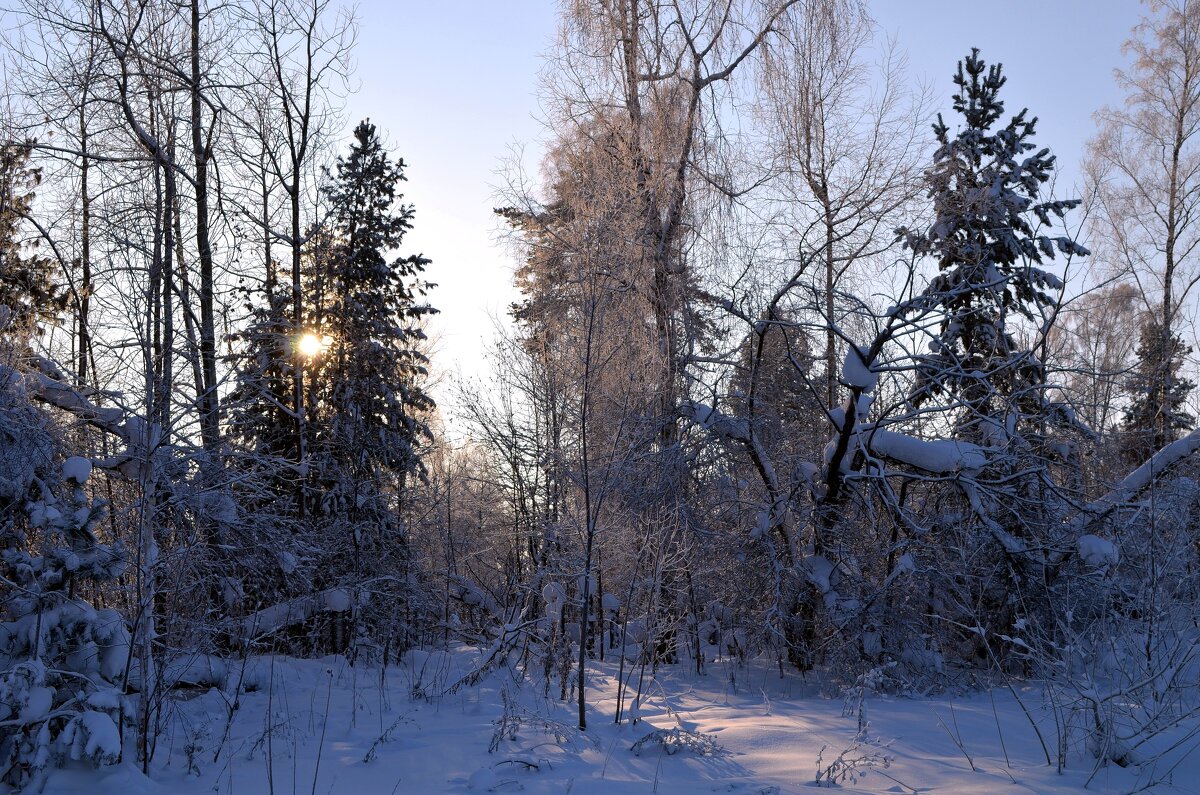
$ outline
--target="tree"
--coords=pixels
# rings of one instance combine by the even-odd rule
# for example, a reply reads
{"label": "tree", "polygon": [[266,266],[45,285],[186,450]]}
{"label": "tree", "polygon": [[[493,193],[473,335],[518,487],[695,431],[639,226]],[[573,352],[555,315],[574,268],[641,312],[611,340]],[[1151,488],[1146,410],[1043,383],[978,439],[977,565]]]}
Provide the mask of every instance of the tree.
{"label": "tree", "polygon": [[87,586],[111,582],[122,574],[128,561],[117,545],[100,543],[94,531],[107,516],[107,502],[89,498],[84,489],[92,467],[87,459],[72,456],[56,467],[63,448],[52,435],[49,415],[27,403],[12,370],[0,366],[0,435],[9,440],[0,477],[0,573],[7,587],[0,608],[5,630],[0,639],[0,712],[7,716],[0,728],[0,781],[19,787],[40,787],[49,768],[75,759],[98,765],[116,763],[122,752],[119,728],[130,721],[122,698],[131,641],[120,614],[110,608],[98,611],[82,596]]}
{"label": "tree", "polygon": [[1192,430],[1196,418],[1185,410],[1185,402],[1196,384],[1179,374],[1190,350],[1177,334],[1164,334],[1158,316],[1150,315],[1143,322],[1133,370],[1123,386],[1131,401],[1124,414],[1123,429],[1127,440],[1124,448],[1127,460],[1136,465],[1150,457],[1154,452],[1179,438],[1181,431]]}
{"label": "tree", "polygon": [[[1172,357],[1180,349],[1174,340],[1179,331],[1181,311],[1200,279],[1195,253],[1200,240],[1200,5],[1188,0],[1150,0],[1150,14],[1141,21],[1124,47],[1134,58],[1129,70],[1115,70],[1116,82],[1127,93],[1124,108],[1104,108],[1096,114],[1098,132],[1089,144],[1086,168],[1089,183],[1090,213],[1101,262],[1118,275],[1127,275],[1139,285],[1146,307],[1158,317],[1152,325],[1162,337],[1157,343],[1142,339],[1145,354]],[[1144,392],[1144,399],[1165,401],[1160,407],[1142,406],[1143,420],[1159,417],[1153,438],[1170,438],[1162,419],[1173,416],[1176,366],[1166,359],[1155,364],[1144,362],[1143,377],[1154,373],[1165,382]]]}
{"label": "tree", "polygon": [[[685,540],[691,520],[687,492],[691,485],[682,449],[679,408],[691,386],[689,362],[706,344],[709,329],[697,311],[700,292],[697,249],[705,247],[706,211],[704,197],[716,195],[712,167],[728,144],[722,130],[722,115],[738,112],[727,89],[758,63],[764,42],[778,34],[778,22],[798,0],[777,0],[762,4],[738,1],[657,3],[640,0],[579,0],[563,9],[556,68],[545,83],[544,106],[561,140],[585,153],[596,163],[608,158],[601,190],[568,193],[570,222],[583,233],[593,222],[608,235],[594,238],[576,236],[590,246],[580,254],[594,268],[601,268],[606,252],[618,253],[612,286],[626,293],[631,313],[625,321],[641,347],[634,357],[647,363],[633,373],[642,381],[636,403],[618,403],[625,410],[646,406],[637,431],[651,437],[646,449],[660,460],[638,485],[637,510],[642,520],[658,526],[675,565],[685,560]],[[687,613],[680,598],[685,571],[665,568],[656,600],[664,632],[659,642],[661,659],[675,658],[675,631]],[[521,208],[537,204],[532,201],[516,201]]]}
{"label": "tree", "polygon": [[65,297],[52,277],[52,260],[38,253],[38,240],[27,240],[22,232],[26,226],[36,189],[41,180],[41,169],[29,164],[33,142],[10,142],[0,144],[0,333],[15,339],[29,337],[43,322],[53,319],[65,306]]}
{"label": "tree", "polygon": [[423,416],[434,407],[424,387],[426,358],[422,348],[421,320],[435,310],[423,300],[431,284],[419,279],[429,261],[417,254],[388,260],[412,226],[414,210],[395,189],[403,178],[404,160],[390,160],[371,121],[362,121],[356,128],[348,156],[342,157],[323,192],[330,206],[331,244],[324,258],[314,263],[324,290],[311,312],[312,332],[330,337],[329,347],[314,363],[312,446],[313,478],[328,488],[323,500],[345,504],[351,516],[380,512],[372,481],[384,473],[402,488],[405,478],[422,472],[420,449],[430,432]]}
{"label": "tree", "polygon": [[[1118,397],[1123,376],[1130,366],[1137,342],[1129,333],[1129,328],[1139,325],[1139,309],[1142,305],[1141,295],[1136,286],[1128,282],[1119,282],[1085,294],[1062,306],[1058,322],[1050,335],[1050,359],[1061,376],[1070,401],[1084,424],[1099,435],[1112,431],[1120,416]],[[1096,317],[1103,317],[1106,322],[1096,323]]]}
{"label": "tree", "polygon": [[[354,31],[353,16],[341,12],[330,19],[332,6],[328,0],[257,0],[250,8],[252,35],[251,59],[259,78],[245,96],[247,103],[240,116],[247,136],[256,142],[256,156],[249,161],[250,171],[257,171],[259,212],[246,211],[245,217],[263,228],[267,294],[275,292],[275,277],[271,254],[273,238],[290,249],[289,297],[292,334],[301,335],[306,324],[303,267],[306,230],[317,231],[318,224],[304,224],[304,209],[316,203],[313,188],[319,177],[323,146],[336,116],[331,99],[346,82],[349,71],[349,53]],[[288,371],[292,384],[292,415],[295,464],[300,471],[307,456],[305,368],[293,365]],[[271,196],[276,187],[284,193],[284,221],[281,229],[270,210]],[[307,503],[297,477],[296,510],[302,517]]]}
{"label": "tree", "polygon": [[926,178],[935,216],[925,231],[899,230],[914,255],[934,257],[938,271],[925,294],[943,315],[929,355],[923,357],[911,397],[916,406],[942,395],[961,400],[965,409],[959,423],[962,436],[991,445],[1005,445],[1015,430],[1009,426],[1017,417],[1044,414],[1039,407],[1033,414],[1014,411],[1016,403],[1038,407],[1044,400],[1045,366],[1018,343],[1014,320],[1040,320],[1040,312],[1056,302],[1051,294],[1062,287],[1061,281],[1040,266],[1058,254],[1085,256],[1089,252],[1067,235],[1052,235],[1050,228],[1081,201],[1040,199],[1040,190],[1050,179],[1056,161],[1047,148],[1037,150],[1032,140],[1037,120],[1021,110],[1001,128],[993,129],[1005,111],[998,94],[1006,81],[999,64],[988,66],[975,49],[957,68],[953,106],[964,124],[953,138],[940,113],[933,129],[939,146]]}
{"label": "tree", "polygon": [[[407,550],[401,518],[409,478],[425,475],[421,449],[432,438],[426,420],[435,405],[425,390],[426,360],[421,320],[435,311],[423,298],[432,285],[420,277],[430,260],[418,255],[389,259],[412,226],[414,207],[402,203],[403,160],[393,160],[383,148],[375,127],[366,119],[355,128],[349,153],[338,161],[322,192],[329,206],[328,228],[309,237],[321,245],[312,245],[308,342],[292,340],[292,352],[311,373],[305,402],[310,439],[301,472],[308,486],[309,512],[318,527],[330,534],[319,547],[326,562],[318,576],[358,589],[369,577],[388,577],[407,564]],[[352,617],[355,645],[363,632],[355,598]],[[350,560],[341,550],[348,536],[354,552]],[[397,603],[408,598],[406,582]]]}
{"label": "tree", "polygon": [[[96,535],[111,509],[107,501],[90,496],[85,489],[93,468],[91,460],[71,454],[58,426],[62,416],[31,402],[52,391],[65,403],[89,412],[96,423],[114,420],[113,414],[100,411],[70,386],[43,372],[27,370],[36,320],[53,313],[57,300],[11,246],[16,224],[0,215],[5,240],[0,240],[0,316],[0,350],[0,526],[0,673],[0,783],[23,789],[42,789],[50,769],[73,759],[98,765],[115,763],[121,756],[120,729],[131,719],[123,699],[131,637],[121,615],[114,609],[96,610],[88,595],[120,578],[128,564],[127,555],[119,543],[102,543]],[[13,200],[12,172],[6,172],[4,199]],[[33,281],[19,281],[16,276],[34,277]],[[23,163],[28,150],[14,161]],[[18,201],[30,197],[17,191]]]}
{"label": "tree", "polygon": [[836,0],[798,5],[780,18],[780,34],[765,41],[762,75],[771,167],[781,172],[771,180],[787,210],[780,222],[786,229],[785,245],[795,259],[817,271],[825,331],[824,350],[826,406],[836,406],[840,340],[834,331],[849,315],[837,298],[848,276],[857,276],[864,263],[879,261],[880,255],[897,244],[891,232],[900,225],[923,186],[916,156],[927,112],[927,95],[904,88],[905,58],[891,46],[885,47],[876,72],[866,60],[875,26],[861,0]]}
{"label": "tree", "polygon": [[[809,592],[795,592],[784,631],[801,642],[811,639],[813,625],[826,613],[836,627],[853,625],[863,604],[875,604],[912,567],[915,553],[929,555],[930,590],[943,605],[959,605],[963,620],[980,620],[971,606],[984,599],[987,617],[1004,623],[1007,586],[1015,571],[1038,571],[1045,563],[1044,547],[1055,543],[1064,502],[1051,485],[1049,432],[1060,408],[1048,400],[1044,366],[1019,336],[1022,325],[1041,335],[1051,326],[1058,280],[1041,266],[1058,255],[1075,256],[1087,253],[1068,236],[1051,230],[1077,202],[1039,198],[1055,163],[1048,150],[1036,150],[1030,140],[1035,126],[1023,111],[995,130],[1005,109],[997,94],[1005,82],[999,66],[988,68],[975,50],[958,67],[953,103],[963,122],[956,137],[940,116],[933,128],[939,145],[926,176],[933,217],[928,228],[899,230],[913,257],[904,291],[889,309],[878,313],[863,301],[857,310],[875,328],[867,344],[849,346],[840,375],[849,397],[827,415],[834,436],[826,446],[818,477],[803,476],[796,487],[808,486],[813,505],[796,536],[813,538],[809,555],[786,529],[786,511],[771,511],[768,537],[780,537],[783,560]],[[892,639],[918,663],[934,652],[913,636],[914,625]],[[891,526],[889,535],[865,541],[855,519],[875,524],[881,514]],[[753,428],[707,420],[727,436],[740,435],[754,448]],[[920,261],[928,255],[938,268],[923,290],[915,288]],[[888,396],[888,381],[911,378],[907,394]],[[930,611],[921,607],[911,614],[918,625]]]}

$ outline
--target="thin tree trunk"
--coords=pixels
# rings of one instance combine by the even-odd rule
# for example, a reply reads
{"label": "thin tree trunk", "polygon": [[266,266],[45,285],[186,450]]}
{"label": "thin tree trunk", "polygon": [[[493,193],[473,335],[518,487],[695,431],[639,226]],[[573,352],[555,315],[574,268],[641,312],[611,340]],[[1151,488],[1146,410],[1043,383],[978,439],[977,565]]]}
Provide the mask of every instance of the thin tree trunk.
{"label": "thin tree trunk", "polygon": [[207,165],[209,158],[208,144],[204,139],[201,114],[202,102],[200,56],[200,14],[199,0],[191,0],[190,96],[191,104],[191,140],[195,166],[196,233],[200,275],[200,350],[203,381],[198,387],[202,444],[208,456],[208,467],[217,465],[220,446],[220,421],[216,361],[213,254],[210,238],[208,201]]}

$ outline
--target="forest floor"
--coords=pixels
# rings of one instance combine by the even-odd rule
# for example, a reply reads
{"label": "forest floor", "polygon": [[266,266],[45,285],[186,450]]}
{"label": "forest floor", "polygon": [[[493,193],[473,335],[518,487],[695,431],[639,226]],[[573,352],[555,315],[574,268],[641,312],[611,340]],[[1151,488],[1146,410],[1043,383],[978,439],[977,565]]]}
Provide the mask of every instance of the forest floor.
{"label": "forest floor", "polygon": [[[1055,754],[1058,734],[1041,686],[914,698],[867,694],[862,712],[869,729],[860,736],[858,699],[829,698],[802,675],[765,664],[710,663],[704,676],[672,666],[645,672],[639,722],[614,724],[618,667],[611,661],[588,666],[588,731],[578,731],[576,704],[558,700],[557,681],[545,698],[541,682],[523,682],[509,670],[494,671],[477,684],[442,692],[479,663],[480,652],[464,647],[448,653],[414,651],[386,670],[350,667],[340,656],[315,661],[265,657],[227,666],[204,657],[187,664],[225,682],[223,687],[197,688],[166,710],[149,779],[129,763],[98,771],[71,769],[55,772],[44,791],[64,795],[211,795],[297,794],[412,795],[423,793],[522,792],[540,794],[742,793],[756,795],[814,792],[818,770],[834,774],[836,788],[845,793],[951,793],[1200,792],[1200,754],[1186,741],[1155,763],[1136,768],[1096,767],[1079,738],[1068,743],[1066,769],[1060,774],[1045,759]],[[231,720],[229,704],[240,680],[243,690]],[[1187,737],[1198,728],[1187,724],[1176,735]]]}

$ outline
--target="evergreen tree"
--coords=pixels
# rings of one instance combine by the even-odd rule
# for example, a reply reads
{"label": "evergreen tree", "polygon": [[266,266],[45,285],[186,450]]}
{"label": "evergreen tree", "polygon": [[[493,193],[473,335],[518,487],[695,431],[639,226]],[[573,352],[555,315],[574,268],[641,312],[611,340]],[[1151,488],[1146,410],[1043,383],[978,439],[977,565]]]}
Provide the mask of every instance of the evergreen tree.
{"label": "evergreen tree", "polygon": [[1056,161],[1047,148],[1037,150],[1032,140],[1037,120],[1022,110],[997,129],[1005,107],[998,94],[1006,81],[999,64],[988,66],[974,48],[954,76],[953,110],[961,116],[962,126],[954,136],[940,114],[933,128],[939,145],[926,178],[934,205],[934,222],[924,231],[899,230],[914,255],[935,257],[939,272],[926,292],[931,306],[941,309],[943,318],[929,354],[921,359],[912,398],[917,405],[941,395],[962,401],[967,410],[959,428],[965,436],[1000,445],[1010,436],[1013,403],[1041,403],[1040,386],[1044,381],[1044,367],[1029,351],[1021,349],[1009,325],[1014,314],[1032,319],[1054,300],[1048,293],[1061,287],[1059,279],[1039,266],[1057,254],[1086,255],[1087,251],[1067,236],[1048,234],[1057,219],[1079,204],[1078,200],[1040,200],[1040,190],[1049,180]]}
{"label": "evergreen tree", "polygon": [[820,368],[820,357],[814,353],[811,337],[788,311],[776,310],[771,318],[762,318],[739,345],[737,364],[729,383],[729,407],[733,415],[752,423],[756,434],[766,450],[778,464],[787,461],[813,458],[827,441],[822,422],[823,402],[811,374]]}
{"label": "evergreen tree", "polygon": [[[252,561],[247,573],[255,606],[274,603],[294,594],[333,588],[346,595],[374,576],[403,572],[410,559],[400,521],[407,478],[424,474],[420,447],[431,435],[424,418],[435,406],[424,388],[427,360],[422,350],[421,320],[435,310],[422,299],[431,285],[419,277],[430,261],[418,255],[390,259],[411,226],[413,207],[404,204],[396,186],[403,178],[403,161],[394,160],[383,150],[375,127],[365,120],[356,127],[350,153],[339,160],[322,193],[329,207],[328,223],[307,233],[303,263],[302,323],[298,326],[288,316],[293,300],[289,287],[272,283],[258,293],[248,292],[249,323],[235,339],[242,344],[235,389],[230,396],[230,436],[240,444],[234,464],[244,471],[239,483],[244,514],[243,558]],[[367,636],[359,598],[351,599],[352,628],[334,610],[333,650],[339,651]],[[298,445],[291,387],[295,367],[304,368],[304,445]],[[304,514],[291,511],[292,499],[303,486]],[[408,590],[378,604],[399,605],[411,601]],[[323,647],[324,633],[313,632],[313,640]],[[379,625],[396,618],[375,616]]]}
{"label": "evergreen tree", "polygon": [[295,364],[290,342],[295,331],[287,316],[291,298],[282,291],[247,291],[246,296],[249,315],[244,330],[232,336],[230,341],[243,344],[242,351],[236,362],[235,386],[228,399],[230,409],[228,431],[230,438],[240,442],[245,452],[260,462],[265,459],[286,459],[295,447],[293,425],[290,416],[291,373]]}
{"label": "evergreen tree", "polygon": [[91,462],[81,457],[65,457],[50,414],[30,403],[15,372],[0,364],[0,505],[0,649],[0,784],[39,792],[47,772],[74,759],[102,765],[117,762],[121,752],[119,727],[133,715],[122,693],[129,659],[130,633],[115,609],[96,609],[87,599],[100,583],[112,582],[123,573],[127,560],[119,546],[99,542],[96,533],[108,512],[107,502],[89,497],[84,488],[91,472]]}
{"label": "evergreen tree", "polygon": [[41,170],[29,164],[32,142],[0,144],[0,332],[25,337],[42,322],[53,318],[65,305],[65,297],[51,278],[51,261],[37,253],[37,244],[22,239],[21,231],[29,214],[36,190],[41,181]]}
{"label": "evergreen tree", "polygon": [[1046,591],[1035,593],[1026,587],[1034,552],[1073,543],[1061,533],[1069,507],[1056,483],[1052,465],[1065,454],[1059,435],[1071,414],[1048,400],[1047,370],[1033,349],[1022,341],[1019,329],[1043,334],[1061,281],[1044,267],[1058,255],[1083,256],[1089,252],[1060,230],[1063,217],[1081,202],[1042,197],[1055,167],[1055,157],[1033,143],[1037,121],[1025,109],[1003,121],[1005,106],[999,95],[1006,82],[1000,65],[987,65],[975,49],[957,67],[953,108],[961,125],[954,134],[940,114],[933,128],[939,145],[925,177],[933,207],[932,224],[918,232],[901,230],[903,241],[917,257],[932,257],[938,269],[926,290],[905,307],[939,320],[926,354],[915,357],[916,377],[909,393],[911,403],[947,417],[957,438],[972,444],[953,447],[976,457],[972,464],[961,458],[951,469],[973,469],[967,487],[954,486],[965,510],[961,518],[940,525],[925,541],[948,561],[967,560],[971,563],[931,566],[930,592],[940,604],[972,605],[955,620],[976,622],[990,631],[1005,631],[1023,616],[1034,622],[1052,614]]}
{"label": "evergreen tree", "polygon": [[260,290],[245,289],[248,317],[241,331],[230,338],[241,346],[235,360],[234,387],[226,399],[227,412],[228,467],[237,473],[230,484],[238,506],[239,521],[225,528],[227,536],[218,567],[228,579],[220,583],[220,598],[214,597],[214,604],[235,602],[226,593],[227,586],[236,584],[233,593],[246,595],[250,608],[263,607],[286,599],[290,586],[308,592],[303,570],[296,571],[299,548],[305,539],[297,537],[296,497],[301,481],[296,465],[296,425],[292,408],[292,377],[298,362],[291,345],[296,333],[288,314],[292,304],[289,289],[272,289],[269,285]]}
{"label": "evergreen tree", "polygon": [[419,279],[429,260],[417,254],[388,261],[412,225],[414,207],[402,204],[396,187],[403,178],[403,160],[393,161],[382,147],[375,126],[364,120],[356,127],[349,155],[339,160],[330,183],[322,191],[330,206],[332,242],[322,262],[316,263],[327,300],[318,307],[312,320],[321,334],[329,339],[328,349],[314,363],[313,389],[321,392],[309,403],[313,418],[312,461],[326,490],[326,510],[334,509],[329,500],[340,501],[354,515],[379,496],[367,493],[377,474],[392,474],[402,483],[407,475],[422,472],[419,447],[430,434],[423,417],[435,405],[424,389],[427,359],[422,350],[421,320],[435,310],[422,300],[431,285]]}
{"label": "evergreen tree", "polygon": [[117,580],[126,568],[126,557],[118,544],[101,543],[96,532],[108,515],[108,502],[89,496],[85,488],[93,467],[89,459],[67,454],[53,414],[33,404],[16,361],[29,349],[41,322],[52,319],[64,306],[61,293],[51,278],[50,260],[37,254],[36,247],[21,238],[41,172],[29,165],[30,144],[0,144],[0,584],[0,767],[0,785],[40,792],[48,771],[74,760],[98,764],[114,764],[121,755],[120,728],[133,714],[123,694],[131,635],[115,609],[96,609],[87,598],[102,584]]}
{"label": "evergreen tree", "polygon": [[1185,359],[1191,352],[1178,335],[1165,330],[1158,315],[1149,315],[1143,324],[1133,372],[1123,387],[1132,400],[1125,412],[1123,426],[1128,440],[1124,449],[1131,463],[1141,463],[1162,447],[1178,438],[1180,431],[1188,431],[1194,426],[1195,417],[1186,411],[1184,404],[1195,384],[1180,374]]}

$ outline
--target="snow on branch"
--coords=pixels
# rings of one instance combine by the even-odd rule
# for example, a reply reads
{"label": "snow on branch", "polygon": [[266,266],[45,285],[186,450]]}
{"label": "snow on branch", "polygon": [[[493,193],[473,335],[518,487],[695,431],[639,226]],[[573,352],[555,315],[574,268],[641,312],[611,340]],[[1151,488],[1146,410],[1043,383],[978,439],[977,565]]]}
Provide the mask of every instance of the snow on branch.
{"label": "snow on branch", "polygon": [[19,379],[32,397],[73,414],[91,425],[116,436],[127,443],[131,440],[129,431],[125,424],[126,412],[119,408],[98,406],[90,399],[94,392],[89,389],[75,387],[65,382],[62,375],[52,363],[42,357],[30,357],[30,362],[36,367],[35,371],[24,374],[0,364],[0,379]]}
{"label": "snow on branch", "polygon": [[680,407],[680,412],[683,417],[690,420],[703,427],[713,435],[717,437],[746,443],[750,443],[750,431],[746,421],[723,413],[713,407],[694,401],[685,401]]}
{"label": "snow on branch", "polygon": [[237,640],[245,644],[308,620],[321,613],[340,613],[349,611],[353,601],[349,590],[345,588],[331,588],[319,592],[296,598],[261,609],[241,619],[241,636]]}
{"label": "snow on branch", "polygon": [[983,448],[971,443],[948,439],[922,439],[903,433],[865,426],[860,432],[860,438],[867,443],[863,447],[877,455],[903,463],[933,474],[953,474],[963,472],[977,472],[987,464],[987,456]]}
{"label": "snow on branch", "polygon": [[98,405],[93,399],[99,394],[90,388],[73,386],[66,381],[66,377],[52,361],[40,356],[31,356],[27,361],[35,369],[24,373],[4,365],[0,365],[0,381],[18,381],[32,398],[69,413],[91,426],[115,437],[125,444],[127,450],[109,459],[93,462],[96,466],[117,470],[128,477],[135,477],[144,457],[137,455],[135,450],[152,447],[156,440],[147,437],[148,428],[141,418],[120,407],[106,407]]}
{"label": "snow on branch", "polygon": [[499,618],[502,614],[501,608],[492,596],[469,580],[456,574],[446,573],[451,587],[449,593],[452,597],[471,607],[480,607],[491,616]]}
{"label": "snow on branch", "polygon": [[858,388],[865,392],[873,392],[878,382],[878,372],[872,368],[875,364],[870,355],[870,349],[851,345],[844,359],[842,371],[842,381],[852,388]]}
{"label": "snow on branch", "polygon": [[1088,524],[1105,516],[1113,510],[1130,501],[1153,483],[1154,479],[1170,467],[1200,451],[1200,429],[1196,429],[1186,436],[1163,447],[1149,459],[1131,472],[1106,494],[1084,507],[1073,522],[1073,530],[1078,531]]}

